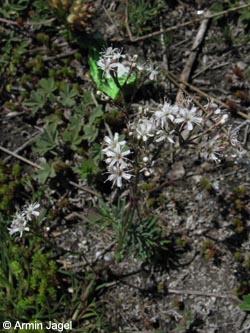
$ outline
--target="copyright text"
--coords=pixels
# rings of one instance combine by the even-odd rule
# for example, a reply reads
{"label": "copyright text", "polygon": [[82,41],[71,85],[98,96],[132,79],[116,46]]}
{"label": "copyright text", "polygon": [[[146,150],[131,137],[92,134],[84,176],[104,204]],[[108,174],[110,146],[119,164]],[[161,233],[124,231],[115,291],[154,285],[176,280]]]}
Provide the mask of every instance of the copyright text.
{"label": "copyright text", "polygon": [[47,329],[54,330],[59,332],[63,332],[65,330],[71,330],[72,328],[72,321],[65,323],[58,323],[50,321],[48,322],[50,323],[44,324],[45,323],[35,321],[31,323],[25,323],[18,321],[14,323],[12,323],[9,321],[4,321],[2,325],[3,327],[3,329],[8,330],[12,328],[17,329],[23,329],[30,330],[35,331],[33,330]]}

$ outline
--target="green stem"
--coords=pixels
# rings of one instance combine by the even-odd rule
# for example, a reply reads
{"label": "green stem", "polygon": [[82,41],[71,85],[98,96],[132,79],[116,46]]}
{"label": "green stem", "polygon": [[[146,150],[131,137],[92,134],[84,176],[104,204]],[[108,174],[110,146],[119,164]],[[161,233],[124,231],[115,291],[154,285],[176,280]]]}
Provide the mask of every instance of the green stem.
{"label": "green stem", "polygon": [[[139,172],[137,171],[136,172],[135,179],[130,189],[130,200],[126,213],[124,220],[125,222],[125,226],[123,227],[121,236],[118,242],[116,251],[118,254],[121,250],[124,243],[125,238],[133,222],[136,210],[138,209],[137,201],[137,197],[139,176]],[[135,164],[138,165],[137,160],[137,156],[135,156]],[[136,167],[135,170],[137,170],[138,169]]]}

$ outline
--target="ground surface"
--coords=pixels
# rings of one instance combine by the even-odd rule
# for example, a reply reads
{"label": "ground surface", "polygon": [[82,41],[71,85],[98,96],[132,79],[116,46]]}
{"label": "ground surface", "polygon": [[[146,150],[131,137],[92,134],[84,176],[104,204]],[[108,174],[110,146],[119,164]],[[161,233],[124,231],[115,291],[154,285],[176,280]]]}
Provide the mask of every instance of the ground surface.
{"label": "ground surface", "polygon": [[[229,148],[220,164],[205,163],[187,154],[165,169],[167,184],[151,193],[155,201],[163,203],[152,207],[145,207],[157,215],[165,238],[172,240],[173,245],[149,265],[131,256],[118,263],[114,262],[114,240],[112,231],[97,224],[90,224],[85,217],[98,202],[95,196],[83,190],[65,185],[62,190],[58,184],[51,184],[46,189],[51,199],[51,210],[55,208],[56,202],[67,197],[71,204],[52,223],[50,237],[69,254],[58,260],[65,269],[73,269],[83,274],[95,271],[97,284],[106,284],[105,288],[96,294],[96,301],[103,315],[102,320],[110,327],[107,332],[188,332],[221,333],[248,332],[250,317],[239,308],[241,295],[249,292],[249,273],[250,247],[249,238],[250,216],[249,195],[250,185],[248,156],[239,158],[236,165]],[[250,46],[248,30],[241,20],[238,11],[210,21],[188,80],[198,91],[188,90],[204,104],[211,95],[229,106],[227,110],[230,120],[225,126],[226,133],[240,126],[237,136],[245,150],[249,149],[249,126],[248,122],[250,102]],[[193,23],[166,34],[133,42],[129,41],[125,25],[119,25],[119,18],[124,20],[124,3],[116,1],[107,1],[101,5],[99,20],[94,21],[93,26],[115,45],[121,46],[131,54],[135,53],[158,64],[161,71],[167,70],[179,79],[188,59],[200,22]],[[13,152],[41,130],[40,116],[30,117],[28,109],[22,108],[11,111],[7,102],[17,105],[23,104],[18,100],[20,91],[24,88],[17,82],[12,81],[12,92],[4,90],[0,118],[0,144]],[[56,51],[44,46],[47,51],[40,53],[44,57],[53,57],[43,65],[60,69],[63,65],[62,60],[55,58],[60,52],[68,61],[68,66],[76,69],[82,89],[96,91],[88,75],[89,68],[86,59],[78,60],[67,54],[78,47],[76,42],[71,45],[61,37],[53,43],[64,43],[63,47]],[[165,5],[153,30],[173,26],[197,17],[197,10],[206,10],[210,4],[197,1],[192,7],[188,1],[174,1],[171,6]],[[140,99],[149,101],[166,98],[175,101],[178,89],[166,76],[161,75],[161,91],[147,90]],[[31,144],[18,151],[22,156],[39,164],[43,158],[30,150]],[[109,194],[101,179],[92,190],[103,191],[104,198],[108,199]],[[61,159],[71,165],[80,158],[78,153],[71,157],[66,154]],[[87,185],[85,180],[80,180],[74,175],[65,182],[73,181],[83,186]],[[2,153],[3,162],[7,165],[13,163],[14,158]],[[33,173],[33,167],[24,164],[23,173]],[[30,47],[28,60],[39,53],[30,50],[39,46],[34,45]],[[32,74],[33,79],[35,84],[40,75]],[[206,93],[207,97],[202,96],[199,90]],[[23,70],[20,64],[19,73]]]}

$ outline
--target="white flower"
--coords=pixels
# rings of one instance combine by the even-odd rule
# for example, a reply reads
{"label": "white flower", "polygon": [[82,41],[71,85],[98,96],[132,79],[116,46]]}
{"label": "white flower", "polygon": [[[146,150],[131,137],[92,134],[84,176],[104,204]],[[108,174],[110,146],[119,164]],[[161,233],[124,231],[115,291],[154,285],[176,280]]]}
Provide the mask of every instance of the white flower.
{"label": "white flower", "polygon": [[117,146],[119,145],[123,146],[126,145],[126,141],[125,140],[121,141],[119,141],[120,139],[119,134],[116,132],[113,137],[110,137],[106,136],[105,135],[104,140],[107,146],[108,147],[102,150],[105,152],[109,150],[116,149]]}
{"label": "white flower", "polygon": [[117,63],[117,75],[119,79],[121,77],[128,74],[129,70],[130,69],[121,63]]}
{"label": "white flower", "polygon": [[137,124],[136,129],[137,135],[137,139],[142,139],[144,142],[148,140],[148,138],[153,137],[155,132],[155,127],[154,123],[151,119],[143,118],[142,120],[141,118]]}
{"label": "white flower", "polygon": [[40,204],[36,202],[33,204],[28,205],[30,206],[25,207],[23,213],[25,217],[26,217],[28,221],[31,221],[32,220],[32,216],[37,217],[40,215],[40,212],[36,210],[40,207]]}
{"label": "white flower", "polygon": [[127,56],[121,53],[123,52],[117,48],[108,47],[105,51],[101,52],[101,56],[99,60],[97,62],[98,67],[103,71],[106,77],[106,78],[110,78],[112,75],[112,73],[117,73],[118,78],[123,76],[129,72],[129,68],[120,62],[120,58],[121,60]]}
{"label": "white flower", "polygon": [[97,61],[97,63],[98,67],[103,71],[107,79],[111,77],[111,73],[115,71],[118,65],[118,63],[114,62],[113,63],[111,58],[102,58]]}
{"label": "white flower", "polygon": [[100,53],[101,54],[103,58],[111,58],[113,60],[119,60],[120,58],[124,58],[127,56],[123,54],[122,55],[122,50],[121,50],[117,48],[108,47],[107,49]]}
{"label": "white flower", "polygon": [[41,214],[40,213],[37,209],[40,207],[40,204],[36,202],[37,203],[31,204],[29,205],[24,207],[23,211],[19,212],[17,212],[11,224],[10,228],[8,228],[10,235],[15,234],[13,233],[19,232],[21,238],[24,231],[29,231],[29,227],[26,226],[28,222],[32,220],[32,217],[37,217]]}
{"label": "white flower", "polygon": [[146,68],[147,72],[148,70],[149,75],[149,79],[153,81],[154,80],[155,80],[158,74],[158,70],[151,65],[147,67]]}
{"label": "white flower", "polygon": [[118,165],[114,165],[108,169],[108,173],[110,174],[107,179],[107,181],[111,181],[113,182],[112,187],[115,185],[120,188],[122,187],[122,179],[129,180],[130,180],[132,176],[133,175],[125,171],[123,167]]}
{"label": "white flower", "polygon": [[166,140],[173,144],[174,143],[173,136],[173,135],[175,131],[173,130],[169,132],[167,132],[163,130],[158,130],[156,133],[156,140],[154,141],[159,142],[166,141]]}
{"label": "white flower", "polygon": [[212,102],[210,102],[205,105],[204,106],[208,111],[212,111],[216,114],[220,114],[221,111],[216,103]]}
{"label": "white flower", "polygon": [[115,164],[119,165],[123,167],[125,167],[129,164],[123,160],[127,158],[125,157],[131,153],[131,152],[129,149],[125,150],[126,149],[124,146],[118,145],[113,149],[112,150],[108,150],[105,152],[108,157],[106,160],[106,163],[109,164],[110,167],[114,166]]}
{"label": "white flower", "polygon": [[192,107],[191,109],[183,108],[182,107],[179,111],[179,114],[175,120],[173,121],[176,123],[186,123],[187,127],[187,128],[190,132],[193,128],[193,123],[195,124],[199,124],[203,121],[201,117],[194,116],[196,115],[197,109],[196,107]]}
{"label": "white flower", "polygon": [[10,235],[15,234],[13,233],[19,232],[20,234],[20,236],[21,238],[24,231],[29,231],[29,227],[26,227],[27,221],[25,217],[22,213],[16,213],[16,215],[14,219],[11,224],[10,228],[8,228]]}
{"label": "white flower", "polygon": [[217,152],[213,151],[215,152],[209,151],[211,152],[207,151],[206,152],[202,152],[201,155],[201,157],[208,161],[212,161],[216,163],[220,163],[221,161],[219,157],[221,154]]}
{"label": "white flower", "polygon": [[116,184],[118,187],[122,187],[122,178],[128,180],[133,176],[125,171],[131,164],[127,157],[131,152],[126,145],[126,140],[119,141],[119,134],[115,132],[115,135],[110,137],[106,136],[104,139],[107,146],[102,150],[107,157],[105,161],[108,165],[108,173],[110,174],[107,180],[111,181],[113,182],[112,187]]}
{"label": "white flower", "polygon": [[208,161],[211,161],[216,163],[220,163],[221,161],[219,157],[222,155],[221,152],[224,148],[218,144],[217,139],[218,138],[214,138],[209,141],[203,144],[203,145],[201,148],[201,154],[200,152],[201,157]]}
{"label": "white flower", "polygon": [[227,114],[223,114],[220,121],[220,124],[225,124],[228,120],[229,116]]}
{"label": "white flower", "polygon": [[173,122],[178,113],[179,109],[180,108],[176,105],[172,105],[166,102],[163,102],[165,103],[161,106],[160,110],[158,110],[154,112],[153,117],[155,120],[156,126],[161,126],[162,129],[167,129],[168,125],[167,120],[169,119]]}
{"label": "white flower", "polygon": [[138,63],[134,66],[138,69],[137,70],[141,71],[145,70],[145,68],[144,64]]}

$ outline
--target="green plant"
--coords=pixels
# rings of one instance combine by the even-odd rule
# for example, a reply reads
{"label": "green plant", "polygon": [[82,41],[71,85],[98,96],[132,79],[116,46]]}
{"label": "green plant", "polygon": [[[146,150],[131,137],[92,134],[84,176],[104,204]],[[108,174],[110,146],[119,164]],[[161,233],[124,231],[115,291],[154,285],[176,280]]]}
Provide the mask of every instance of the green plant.
{"label": "green plant", "polygon": [[42,184],[46,184],[44,183],[48,180],[47,179],[56,177],[56,174],[54,166],[55,163],[52,163],[50,164],[46,162],[40,164],[41,168],[41,169],[36,171],[35,177],[41,185]]}
{"label": "green plant", "polygon": [[205,240],[202,245],[201,252],[201,253],[207,260],[214,259],[218,256],[218,248],[217,250],[215,243],[210,240]]}
{"label": "green plant", "polygon": [[66,24],[73,29],[78,28],[86,29],[88,27],[92,17],[95,11],[95,5],[92,1],[86,0],[48,0],[48,2],[53,9],[55,13],[58,17],[60,19]]}
{"label": "green plant", "polygon": [[71,149],[77,151],[78,149],[78,145],[80,145],[84,138],[84,137],[81,133],[83,126],[83,124],[80,117],[78,115],[74,115],[70,118],[69,123],[66,128],[62,135],[63,141],[70,144]]}
{"label": "green plant", "polygon": [[44,154],[54,149],[57,145],[57,140],[58,136],[57,125],[56,123],[51,123],[45,129],[42,135],[37,139],[36,144],[33,148],[34,151],[40,154]]}
{"label": "green plant", "polygon": [[95,214],[89,215],[90,221],[98,222],[99,221],[112,227],[114,231],[116,240],[116,257],[119,261],[123,255],[129,256],[130,255],[135,255],[138,259],[151,261],[160,249],[165,249],[167,244],[171,241],[162,239],[161,230],[157,223],[157,219],[152,216],[142,221],[137,214],[135,207],[131,207],[130,205],[126,205],[126,201],[118,199],[117,205],[112,205],[108,206],[104,201],[100,199],[100,208],[95,208]]}
{"label": "green plant", "polygon": [[57,85],[54,80],[53,78],[44,79],[44,78],[39,81],[38,87],[39,86],[37,90],[33,90],[29,99],[26,100],[24,105],[31,108],[32,109],[32,113],[34,114],[38,111],[43,109],[47,102],[55,102],[56,97],[55,97],[54,93],[57,89]]}
{"label": "green plant", "polygon": [[[44,324],[49,321],[58,322],[64,322],[73,321],[76,328],[83,323],[84,327],[92,328],[89,332],[95,332],[94,328],[102,326],[101,316],[95,300],[95,296],[98,285],[93,275],[85,276],[81,276],[71,271],[66,271],[60,267],[53,257],[58,249],[39,234],[38,228],[32,227],[36,233],[30,231],[25,234],[20,242],[19,239],[9,235],[7,228],[6,218],[0,214],[0,291],[0,321],[8,320],[12,322],[21,321],[19,322],[37,323],[41,322]],[[21,329],[17,332],[27,332]],[[44,333],[43,328],[39,332]],[[72,290],[68,293],[68,288]]]}
{"label": "green plant", "polygon": [[129,19],[133,34],[136,36],[140,36],[152,32],[152,28],[157,27],[158,21],[159,23],[159,18],[161,11],[164,6],[163,1],[155,0],[151,1],[135,0],[130,2],[128,8],[129,14]]}
{"label": "green plant", "polygon": [[29,246],[19,243],[14,243],[7,231],[6,225],[1,215],[1,252],[0,281],[1,289],[0,295],[1,301],[0,312],[7,315],[9,320],[52,319],[54,315],[58,313],[58,302],[60,298],[57,287],[58,285],[58,279],[56,271],[57,267],[56,262],[52,260],[50,253],[44,251],[39,243],[39,239],[35,237],[29,244]]}
{"label": "green plant", "polygon": [[[228,10],[239,7],[242,3],[239,1],[229,0],[227,1],[219,2],[215,2],[210,8],[211,12],[217,13],[226,10]],[[238,18],[243,24],[245,29],[249,28],[250,20],[249,7],[247,6],[239,9],[237,15],[235,12],[231,14],[231,18]],[[217,20],[224,19],[223,15],[222,15],[215,18]],[[250,4],[250,0],[246,0],[244,4]],[[228,15],[230,19],[230,12]],[[226,26],[225,23],[224,26]]]}
{"label": "green plant", "polygon": [[[48,160],[41,164],[41,169],[36,172],[36,178],[42,185],[50,178],[54,178],[56,175],[55,165],[57,164],[58,156],[65,148],[69,151],[77,152],[79,154],[84,155],[81,165],[73,165],[72,168],[82,176],[90,181],[92,177],[98,173],[99,169],[98,165],[101,157],[101,145],[95,142],[99,134],[100,128],[104,118],[104,114],[101,105],[95,106],[90,93],[86,92],[84,93],[81,104],[76,105],[74,98],[78,96],[74,88],[70,91],[67,84],[63,84],[62,87],[65,88],[59,98],[58,107],[61,108],[63,103],[71,105],[72,111],[71,116],[67,119],[61,118],[60,114],[54,113],[43,119],[48,123],[42,134],[37,139],[34,146],[32,148],[35,153],[48,157]],[[53,84],[51,89],[47,87],[47,93],[52,93],[55,87]],[[65,91],[69,92],[70,95],[64,96]],[[68,99],[65,102],[64,98]]]}
{"label": "green plant", "polygon": [[10,18],[17,17],[21,14],[28,8],[29,4],[29,0],[19,0],[17,1],[15,0],[11,0],[7,2],[4,2],[2,8],[1,6],[0,13],[6,18]]}
{"label": "green plant", "polygon": [[13,166],[9,168],[4,166],[5,165],[0,164],[0,212],[9,213],[13,211],[14,207],[14,203],[18,201],[18,200],[22,201],[21,193],[25,179],[21,174],[21,168],[19,164],[13,164]]}
{"label": "green plant", "polygon": [[250,295],[243,295],[242,298],[243,298],[243,302],[240,306],[240,309],[244,311],[248,311],[246,312],[250,311]]}

